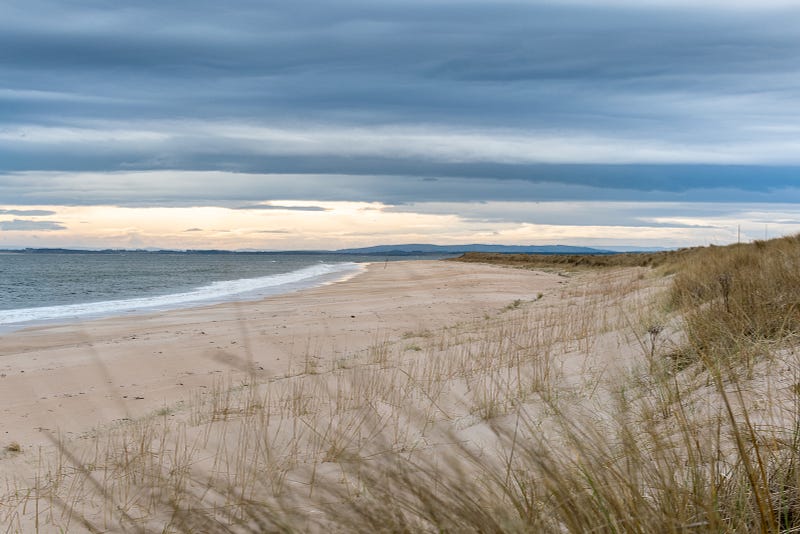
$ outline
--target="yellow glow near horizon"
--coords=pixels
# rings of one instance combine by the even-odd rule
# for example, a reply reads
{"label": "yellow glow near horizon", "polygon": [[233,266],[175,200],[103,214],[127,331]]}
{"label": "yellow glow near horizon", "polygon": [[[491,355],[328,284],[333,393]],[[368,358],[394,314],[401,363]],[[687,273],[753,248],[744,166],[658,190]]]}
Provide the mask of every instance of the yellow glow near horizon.
{"label": "yellow glow near horizon", "polygon": [[[295,200],[254,204],[248,209],[217,207],[31,206],[2,206],[0,220],[0,247],[47,247],[207,249],[244,249],[275,250],[348,248],[381,244],[419,243],[461,244],[478,242],[504,244],[577,244],[596,246],[617,244],[667,246],[730,242],[736,238],[736,223],[726,219],[712,221],[716,226],[699,227],[710,220],[695,218],[661,218],[657,222],[663,225],[622,226],[566,224],[542,224],[500,221],[489,217],[464,217],[457,214],[457,206],[453,206],[452,212],[424,213],[414,211],[414,206],[397,207],[379,203],[357,202],[329,202]],[[24,224],[33,225],[61,224],[61,230],[24,229]],[[787,234],[796,228],[773,226],[773,235]],[[49,211],[53,214],[31,215],[32,210]],[[529,203],[518,203],[515,208],[527,208]],[[498,205],[493,208],[503,210],[511,205]]]}
{"label": "yellow glow near horizon", "polygon": [[123,248],[147,248],[296,249],[335,248],[373,244],[369,237],[392,236],[393,240],[417,239],[431,233],[441,233],[442,228],[455,228],[459,220],[455,216],[389,212],[384,205],[375,203],[287,201],[258,205],[253,209],[233,209],[221,207],[26,206],[5,208],[9,210],[43,210],[56,212],[46,216],[0,216],[0,221],[24,219],[34,222],[56,222],[66,228],[56,231],[34,230],[17,230],[0,232],[0,246]]}

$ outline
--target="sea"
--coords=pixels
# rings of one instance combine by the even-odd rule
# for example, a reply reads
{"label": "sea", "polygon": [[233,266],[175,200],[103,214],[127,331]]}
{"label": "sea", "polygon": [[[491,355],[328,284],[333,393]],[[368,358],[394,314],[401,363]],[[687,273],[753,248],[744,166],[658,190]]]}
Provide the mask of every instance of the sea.
{"label": "sea", "polygon": [[370,262],[440,258],[444,255],[390,256],[311,253],[253,253],[110,251],[102,252],[26,251],[22,252],[0,252],[0,333],[46,323],[67,323],[97,318],[145,313],[225,302],[260,299],[345,280],[359,273]]}

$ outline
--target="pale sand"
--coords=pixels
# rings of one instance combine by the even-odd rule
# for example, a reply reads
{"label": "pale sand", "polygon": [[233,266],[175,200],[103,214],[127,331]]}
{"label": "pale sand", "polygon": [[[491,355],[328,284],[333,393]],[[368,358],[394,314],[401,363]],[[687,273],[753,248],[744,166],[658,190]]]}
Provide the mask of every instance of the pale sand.
{"label": "pale sand", "polygon": [[[665,313],[660,297],[671,281],[642,269],[595,270],[558,274],[452,262],[378,263],[346,282],[265,300],[27,330],[0,337],[0,469],[0,523],[9,522],[6,531],[33,532],[38,521],[51,531],[87,532],[76,519],[83,516],[102,530],[123,522],[123,510],[153,531],[162,531],[164,514],[171,514],[173,490],[190,506],[200,505],[225,524],[230,510],[257,511],[247,503],[265,503],[289,514],[297,531],[328,531],[324,518],[317,524],[321,505],[349,502],[352,491],[374,475],[379,485],[397,460],[411,462],[413,480],[439,488],[439,478],[475,476],[479,487],[508,470],[518,438],[532,451],[546,452],[566,472],[583,466],[573,462],[576,455],[589,457],[589,465],[611,467],[619,436],[641,435],[642,447],[629,465],[653,463],[649,452],[672,442],[651,433],[672,408],[673,384],[681,388],[680,405],[696,435],[689,441],[720,450],[720,436],[729,432],[715,383],[693,367],[687,374],[667,374],[671,352],[684,344],[679,317]],[[764,443],[790,443],[796,416],[797,355],[789,351],[752,368],[752,377],[734,385],[755,429],[777,429]],[[526,459],[522,471],[549,477],[549,469]],[[730,441],[722,446],[734,458],[737,451]],[[249,368],[259,375],[255,379],[235,369]],[[59,450],[48,449],[59,431]],[[22,451],[6,449],[11,442],[19,442]],[[121,419],[137,420],[132,424],[114,424]],[[445,496],[455,486],[442,485]]]}
{"label": "pale sand", "polygon": [[321,361],[362,353],[383,340],[397,340],[406,333],[441,328],[493,314],[517,299],[530,300],[559,286],[565,279],[555,274],[455,262],[411,261],[373,264],[351,280],[255,302],[232,303],[146,315],[115,318],[58,326],[42,326],[0,336],[0,446],[17,441],[25,450],[52,443],[47,435],[59,434],[66,440],[126,418],[136,418],[182,401],[189,403],[198,390],[210,387],[215,379],[237,368],[252,367],[264,378],[283,375],[309,353]]}

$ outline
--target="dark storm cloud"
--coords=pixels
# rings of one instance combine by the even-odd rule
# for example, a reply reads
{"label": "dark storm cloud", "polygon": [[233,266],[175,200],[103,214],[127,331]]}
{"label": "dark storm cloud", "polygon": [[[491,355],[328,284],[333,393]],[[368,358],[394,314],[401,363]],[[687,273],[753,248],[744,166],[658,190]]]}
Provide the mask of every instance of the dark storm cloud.
{"label": "dark storm cloud", "polygon": [[54,231],[67,229],[62,224],[52,221],[35,221],[20,219],[15,219],[10,221],[0,221],[0,231]]}
{"label": "dark storm cloud", "polygon": [[[694,8],[689,2],[518,2],[383,1],[303,2],[138,2],[127,6],[90,0],[71,2],[10,0],[0,6],[0,172],[43,171],[106,172],[167,169],[285,175],[283,179],[241,178],[216,184],[207,191],[183,188],[185,177],[162,177],[170,183],[136,188],[114,173],[76,188],[9,174],[0,177],[0,202],[32,204],[48,198],[62,203],[221,203],[288,198],[395,201],[504,199],[510,196],[526,199],[578,198],[712,200],[770,199],[800,182],[800,34],[794,30],[799,10],[780,3],[718,2]],[[423,178],[446,178],[437,185]]]}

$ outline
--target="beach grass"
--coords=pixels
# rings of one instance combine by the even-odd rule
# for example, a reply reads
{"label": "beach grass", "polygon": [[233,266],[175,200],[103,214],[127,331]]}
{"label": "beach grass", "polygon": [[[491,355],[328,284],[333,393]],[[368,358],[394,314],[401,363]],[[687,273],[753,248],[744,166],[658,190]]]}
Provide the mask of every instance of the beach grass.
{"label": "beach grass", "polygon": [[265,379],[251,372],[232,372],[185,406],[165,406],[149,416],[98,431],[87,444],[53,437],[54,447],[31,458],[33,477],[7,480],[0,502],[0,520],[5,532],[578,532],[800,532],[800,368],[797,354],[800,319],[800,237],[648,255],[593,256],[589,261],[547,257],[548,265],[515,257],[482,259],[530,268],[580,268],[552,293],[516,299],[479,319],[393,335],[378,333],[369,349],[332,357],[321,340],[308,340],[306,353],[282,375]]}

